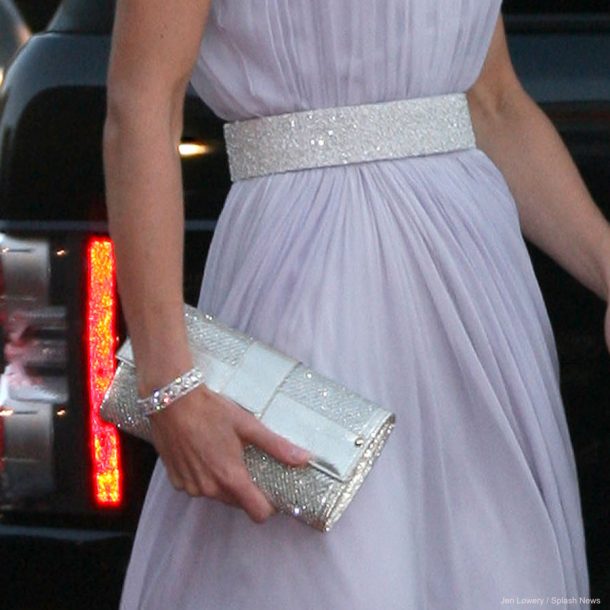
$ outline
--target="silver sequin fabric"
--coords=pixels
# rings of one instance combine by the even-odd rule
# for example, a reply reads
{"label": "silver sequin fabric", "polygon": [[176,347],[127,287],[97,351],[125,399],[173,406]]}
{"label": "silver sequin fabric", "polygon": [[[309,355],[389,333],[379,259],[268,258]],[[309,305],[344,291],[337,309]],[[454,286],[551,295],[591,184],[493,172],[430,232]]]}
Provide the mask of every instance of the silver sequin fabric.
{"label": "silver sequin fabric", "polygon": [[231,178],[233,182],[272,173],[369,161],[431,154],[475,147],[475,137],[465,92],[368,104],[316,109],[248,119],[223,124]]}
{"label": "silver sequin fabric", "polygon": [[[347,479],[340,480],[312,466],[295,468],[281,463],[257,447],[250,445],[244,449],[244,461],[252,479],[279,511],[290,515],[323,532],[329,531],[346,509],[379,455],[395,423],[394,415],[342,385],[316,372],[303,363],[299,363],[282,379],[274,393],[282,393],[355,435],[361,440],[361,451]],[[207,354],[237,369],[248,347],[255,339],[218,321],[211,316],[186,305],[185,318],[190,345],[196,362],[206,374],[201,355]],[[122,361],[119,365],[101,406],[101,416],[124,431],[150,442],[152,438],[149,420],[137,410],[136,370],[130,362]]]}

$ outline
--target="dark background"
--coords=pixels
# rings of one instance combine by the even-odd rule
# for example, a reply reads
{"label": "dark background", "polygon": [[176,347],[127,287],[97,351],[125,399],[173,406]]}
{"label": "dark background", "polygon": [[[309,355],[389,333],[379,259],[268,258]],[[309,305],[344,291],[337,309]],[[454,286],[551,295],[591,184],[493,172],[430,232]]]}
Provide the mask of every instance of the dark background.
{"label": "dark background", "polygon": [[[610,12],[610,0],[503,0],[503,13],[538,13],[551,12],[555,13],[562,12],[570,13],[581,12]],[[33,31],[43,29],[59,4],[59,0],[14,0]]]}

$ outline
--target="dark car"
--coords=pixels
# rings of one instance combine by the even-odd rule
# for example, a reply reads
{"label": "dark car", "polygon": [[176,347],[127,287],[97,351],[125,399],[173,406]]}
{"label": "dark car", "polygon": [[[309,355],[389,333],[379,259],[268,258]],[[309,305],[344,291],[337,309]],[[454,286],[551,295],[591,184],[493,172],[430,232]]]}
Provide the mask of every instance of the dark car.
{"label": "dark car", "polygon": [[[99,418],[99,402],[114,370],[114,350],[126,333],[115,286],[112,246],[107,234],[101,151],[101,139],[105,110],[105,82],[114,4],[106,0],[64,0],[44,31],[33,36],[14,58],[0,90],[0,321],[3,327],[0,372],[0,517],[0,535],[34,539],[88,540],[120,537],[130,543],[156,455],[151,446],[116,430]],[[596,201],[607,214],[610,209],[610,23],[607,2],[522,2],[505,0],[504,11],[513,63],[524,85],[560,131]],[[600,595],[608,574],[607,536],[610,513],[610,363],[601,332],[605,304],[528,243],[555,331],[562,369],[562,390],[579,468],[594,597]],[[185,260],[185,297],[195,304],[208,247],[230,183],[220,121],[189,87],[186,97],[181,152],[186,211]]]}

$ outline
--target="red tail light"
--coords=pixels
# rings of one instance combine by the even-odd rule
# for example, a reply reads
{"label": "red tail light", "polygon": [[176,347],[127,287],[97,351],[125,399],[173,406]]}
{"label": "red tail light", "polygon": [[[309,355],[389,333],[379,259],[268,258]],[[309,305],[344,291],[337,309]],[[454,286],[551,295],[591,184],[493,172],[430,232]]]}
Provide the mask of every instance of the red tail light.
{"label": "red tail light", "polygon": [[116,332],[116,313],[117,305],[115,279],[115,264],[113,246],[109,238],[91,238],[87,246],[87,292],[86,335],[88,375],[89,427],[90,448],[93,470],[93,485],[95,501],[99,506],[120,505],[122,498],[122,470],[118,432],[114,426],[102,420],[99,414],[99,408],[105,392],[112,379],[115,368]]}

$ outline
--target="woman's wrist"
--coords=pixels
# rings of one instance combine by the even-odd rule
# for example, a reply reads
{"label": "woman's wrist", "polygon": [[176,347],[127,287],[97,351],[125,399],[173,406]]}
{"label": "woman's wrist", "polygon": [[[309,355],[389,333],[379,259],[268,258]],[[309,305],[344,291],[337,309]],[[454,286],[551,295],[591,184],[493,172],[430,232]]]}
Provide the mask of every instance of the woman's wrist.
{"label": "woman's wrist", "polygon": [[599,266],[602,277],[604,298],[609,305],[610,303],[610,222],[600,247]]}
{"label": "woman's wrist", "polygon": [[[140,396],[147,396],[154,390],[163,386],[193,367],[194,363],[183,318],[181,317],[176,321],[167,321],[154,324],[146,324],[142,321],[143,315],[139,320],[139,325],[130,335],[136,368],[137,388]],[[160,315],[161,321],[164,317]]]}
{"label": "woman's wrist", "polygon": [[138,361],[136,357],[136,366],[137,388],[139,396],[148,396],[157,389],[166,385],[176,378],[193,368],[194,364],[192,356],[189,350],[177,350],[174,349],[165,351],[161,350]]}

